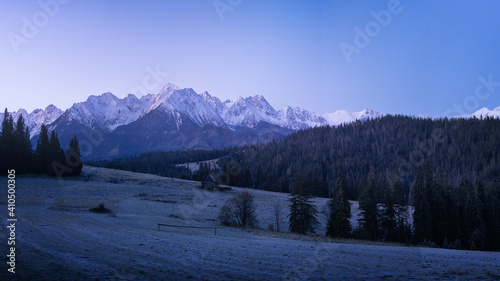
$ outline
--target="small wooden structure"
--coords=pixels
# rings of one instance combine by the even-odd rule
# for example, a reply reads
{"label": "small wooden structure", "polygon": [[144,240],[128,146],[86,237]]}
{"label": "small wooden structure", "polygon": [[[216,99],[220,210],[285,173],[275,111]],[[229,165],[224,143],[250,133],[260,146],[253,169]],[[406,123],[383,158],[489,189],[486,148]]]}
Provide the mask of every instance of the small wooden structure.
{"label": "small wooden structure", "polygon": [[202,188],[208,190],[220,190],[220,187],[218,183],[212,174],[209,174],[202,182]]}
{"label": "small wooden structure", "polygon": [[220,183],[220,177],[218,177],[218,174],[212,175],[214,174],[211,174],[207,176],[202,182],[201,188],[206,190],[210,190],[225,191],[231,190],[231,188],[227,186],[221,186]]}

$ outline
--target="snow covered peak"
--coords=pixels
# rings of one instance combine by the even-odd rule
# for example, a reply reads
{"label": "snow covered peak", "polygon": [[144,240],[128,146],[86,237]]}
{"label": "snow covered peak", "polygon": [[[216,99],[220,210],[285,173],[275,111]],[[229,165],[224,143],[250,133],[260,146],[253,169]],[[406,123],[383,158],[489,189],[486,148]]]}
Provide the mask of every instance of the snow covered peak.
{"label": "snow covered peak", "polygon": [[172,92],[175,90],[179,90],[180,88],[174,84],[170,83],[168,83],[158,92],[161,94],[165,92],[171,93]]}
{"label": "snow covered peak", "polygon": [[487,117],[500,118],[500,107],[494,108],[496,109],[490,110],[489,108],[483,107],[472,114],[465,117],[470,117],[483,118]]}
{"label": "snow covered peak", "polygon": [[216,97],[212,96],[206,91],[200,94],[200,95],[204,101],[208,103],[217,113],[217,115],[218,113],[220,116],[224,109],[224,104]]}
{"label": "snow covered peak", "polygon": [[270,105],[264,97],[260,95],[256,95],[256,96],[246,98],[245,100],[255,108],[267,115],[271,116],[276,117],[277,113],[275,109]]}
{"label": "snow covered peak", "polygon": [[[161,106],[166,110],[182,114],[188,117],[197,124],[201,126],[209,124],[215,125],[221,127],[225,126],[225,123],[213,108],[199,95],[191,88],[185,88],[187,89],[174,90]],[[210,96],[207,93],[206,97]]]}
{"label": "snow covered peak", "polygon": [[123,99],[119,99],[119,98],[110,93],[105,93],[99,96],[90,96],[87,101],[74,104],[68,111],[69,122],[76,121],[90,128],[98,128],[107,131],[112,131],[122,125],[128,124],[138,119],[144,111],[150,105],[148,100],[140,100],[133,95],[129,95]]}
{"label": "snow covered peak", "polygon": [[357,117],[360,121],[364,121],[369,119],[373,119],[383,117],[384,115],[380,113],[373,110],[366,108],[368,109],[365,109],[360,112],[359,113]]}
{"label": "snow covered peak", "polygon": [[337,111],[330,113],[324,114],[323,116],[327,121],[329,125],[334,126],[339,126],[337,125],[348,123],[356,120],[358,114],[355,112],[349,112],[346,110],[337,110]]}
{"label": "snow covered peak", "polygon": [[147,102],[151,103],[145,113],[147,113],[157,108],[168,100],[173,93],[175,91],[180,89],[176,85],[169,83],[168,83],[161,89],[157,95],[147,95],[152,98],[150,99],[146,99]]}
{"label": "snow covered peak", "polygon": [[[245,98],[239,97],[235,102],[228,100],[223,103],[216,103],[216,110],[227,124],[234,126],[243,126],[252,128],[261,122],[266,122],[272,124],[279,124],[280,122],[278,115],[274,108],[261,96],[254,96]],[[211,104],[212,108],[215,105]]]}
{"label": "snow covered peak", "polygon": [[346,110],[338,110],[334,112],[325,114],[322,116],[325,118],[329,125],[334,126],[338,126],[338,125],[350,123],[357,120],[364,121],[375,118],[379,118],[384,115],[380,113],[369,109],[365,109],[359,112],[350,112]]}
{"label": "snow covered peak", "polygon": [[[10,113],[13,118],[15,124],[21,114],[22,115],[26,126],[30,129],[30,137],[32,137],[40,132],[41,126],[43,124],[47,124],[47,125],[52,123],[63,114],[63,111],[53,105],[49,105],[44,110],[40,109],[36,109],[32,112],[28,114],[27,110],[21,109]],[[0,121],[3,121],[4,117],[4,113],[0,113]]]}
{"label": "snow covered peak", "polygon": [[289,106],[287,106],[278,113],[280,117],[281,121],[281,126],[291,129],[296,130],[304,129],[312,127],[322,126],[327,124],[326,119],[310,111],[297,107],[293,108]]}

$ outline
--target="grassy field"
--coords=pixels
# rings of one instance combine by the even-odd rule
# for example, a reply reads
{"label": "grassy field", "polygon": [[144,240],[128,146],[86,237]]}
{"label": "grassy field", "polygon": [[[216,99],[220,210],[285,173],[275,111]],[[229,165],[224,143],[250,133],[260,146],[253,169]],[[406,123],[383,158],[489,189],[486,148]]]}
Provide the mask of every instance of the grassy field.
{"label": "grassy field", "polygon": [[[243,190],[236,188],[227,192],[209,192],[198,189],[199,183],[162,177],[97,168],[85,167],[83,176],[72,180],[60,180],[46,177],[18,176],[16,190],[16,274],[7,272],[8,230],[0,233],[0,253],[5,257],[1,267],[0,280],[9,280],[343,280],[371,280],[375,279],[394,280],[468,280],[473,279],[500,280],[500,253],[478,252],[371,244],[351,241],[333,241],[320,237],[306,237],[286,233],[288,226],[285,212],[282,216],[281,233],[268,231],[269,225],[275,222],[271,207],[279,200],[287,209],[286,195],[254,190],[250,190],[256,198],[258,229],[243,229],[223,227],[217,223],[217,215],[225,200]],[[0,220],[7,227],[7,178],[0,178],[6,184],[1,193]],[[158,232],[156,223],[197,227],[217,227],[216,236],[213,228],[183,228],[163,227]],[[95,213],[88,210],[103,205],[112,213]],[[316,199],[319,210],[326,204],[327,199]],[[324,222],[318,229],[318,234],[324,234]],[[357,205],[353,203],[353,213],[357,216]]]}

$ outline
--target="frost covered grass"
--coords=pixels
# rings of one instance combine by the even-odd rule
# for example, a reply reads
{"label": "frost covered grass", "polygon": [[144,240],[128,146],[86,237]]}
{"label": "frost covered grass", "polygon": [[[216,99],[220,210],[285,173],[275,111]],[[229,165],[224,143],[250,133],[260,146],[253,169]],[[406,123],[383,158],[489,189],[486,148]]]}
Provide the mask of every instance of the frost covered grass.
{"label": "frost covered grass", "polygon": [[[227,199],[243,190],[236,188],[228,192],[204,191],[198,189],[199,183],[120,171],[85,167],[83,177],[70,180],[18,176],[17,271],[16,276],[8,275],[6,264],[1,267],[0,280],[249,280],[365,280],[370,279],[464,280],[477,279],[494,280],[500,278],[500,253],[478,252],[385,245],[348,240],[332,240],[324,237],[324,221],[317,231],[318,236],[301,236],[286,232],[288,227],[286,213],[282,214],[281,233],[268,231],[268,226],[274,222],[272,206],[279,199],[286,204],[286,195],[254,190],[249,190],[255,198],[258,223],[256,229],[246,229],[223,227],[216,220],[219,210]],[[158,232],[157,223],[186,226],[217,227],[217,236],[210,228],[181,228],[163,227]],[[113,215],[99,214],[88,211],[100,204],[113,211]],[[6,232],[1,232],[0,252],[7,253]],[[326,204],[327,199],[315,199],[319,207]],[[5,225],[7,212],[0,212],[0,219]],[[6,207],[5,200],[1,200],[0,208]],[[6,199],[6,191],[2,190],[2,196]]]}

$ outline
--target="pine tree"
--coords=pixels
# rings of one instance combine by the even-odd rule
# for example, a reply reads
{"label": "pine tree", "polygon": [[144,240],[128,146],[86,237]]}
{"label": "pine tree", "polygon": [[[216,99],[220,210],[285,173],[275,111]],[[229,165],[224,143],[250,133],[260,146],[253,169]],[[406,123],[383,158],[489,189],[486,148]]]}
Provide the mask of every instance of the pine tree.
{"label": "pine tree", "polygon": [[21,114],[18,119],[16,124],[16,128],[13,135],[13,152],[15,156],[14,159],[14,166],[18,174],[26,173],[32,171],[32,151],[29,130],[25,125],[24,119]]}
{"label": "pine tree", "polygon": [[497,214],[500,214],[500,176],[495,181],[491,182],[486,188],[485,193],[485,200],[484,217],[486,233],[486,248],[490,250],[500,251],[500,216]]}
{"label": "pine tree", "polygon": [[330,237],[342,238],[346,238],[350,237],[352,228],[349,219],[351,216],[351,207],[349,201],[348,201],[344,191],[345,185],[345,180],[343,176],[339,172],[336,182],[336,187],[334,191],[333,196],[329,203],[330,212],[330,216],[327,225],[327,230],[326,235]]}
{"label": "pine tree", "polygon": [[49,162],[50,166],[49,171],[49,175],[56,176],[61,176],[60,167],[65,164],[65,154],[60,145],[60,143],[57,134],[53,130],[49,141]]}
{"label": "pine tree", "polygon": [[[69,175],[76,176],[77,176],[81,174],[82,168],[83,167],[81,157],[79,144],[76,135],[71,139],[69,148],[67,152],[66,163],[67,164],[69,165],[72,170]],[[200,164],[200,168],[201,170],[201,166],[204,164]]]}
{"label": "pine tree", "polygon": [[47,128],[44,124],[42,124],[39,138],[37,142],[37,145],[35,153],[36,163],[36,167],[35,172],[43,174],[48,174],[50,169],[49,146],[50,145]]}
{"label": "pine tree", "polygon": [[404,187],[401,183],[399,174],[397,171],[394,180],[392,184],[392,190],[395,202],[396,220],[397,225],[396,227],[397,237],[396,241],[401,242],[408,243],[411,239],[411,226],[409,222],[408,200],[406,194]]}
{"label": "pine tree", "polygon": [[311,233],[315,233],[315,228],[319,223],[317,217],[317,209],[315,205],[313,205],[308,194],[308,189],[307,184],[303,178],[300,175],[296,177],[292,186],[292,195],[289,199],[290,205],[290,210],[289,219],[290,225],[289,227],[291,232],[302,234]]}
{"label": "pine tree", "polygon": [[361,194],[359,200],[359,207],[361,211],[361,218],[358,220],[362,228],[368,235],[371,240],[377,240],[379,236],[379,217],[377,204],[376,197],[376,188],[377,182],[376,180],[375,169],[371,168],[367,178],[363,181]]}
{"label": "pine tree", "polygon": [[381,229],[386,241],[397,241],[398,236],[397,233],[397,223],[395,201],[395,193],[392,186],[386,185],[385,199],[381,213]]}
{"label": "pine tree", "polygon": [[6,107],[4,114],[4,119],[2,122],[2,132],[0,138],[0,166],[1,170],[0,174],[4,175],[7,173],[7,169],[12,169],[14,164],[15,155],[14,154],[14,134],[13,119]]}
{"label": "pine tree", "polygon": [[416,174],[416,178],[412,188],[413,198],[414,213],[413,217],[414,231],[415,239],[417,243],[426,241],[430,241],[432,237],[432,225],[429,200],[425,186],[424,177],[422,172],[419,168]]}
{"label": "pine tree", "polygon": [[[484,245],[484,235],[485,229],[483,218],[483,205],[480,199],[480,194],[483,188],[482,183],[476,179],[473,185],[468,188],[468,192],[464,211],[468,236],[468,244],[472,250],[472,248],[483,249]],[[471,246],[474,244],[474,247]]]}
{"label": "pine tree", "polygon": [[451,237],[448,231],[448,220],[446,207],[449,200],[447,197],[449,186],[446,176],[441,168],[438,168],[435,175],[433,184],[430,191],[431,204],[432,224],[433,241],[438,245],[444,244],[444,238]]}

